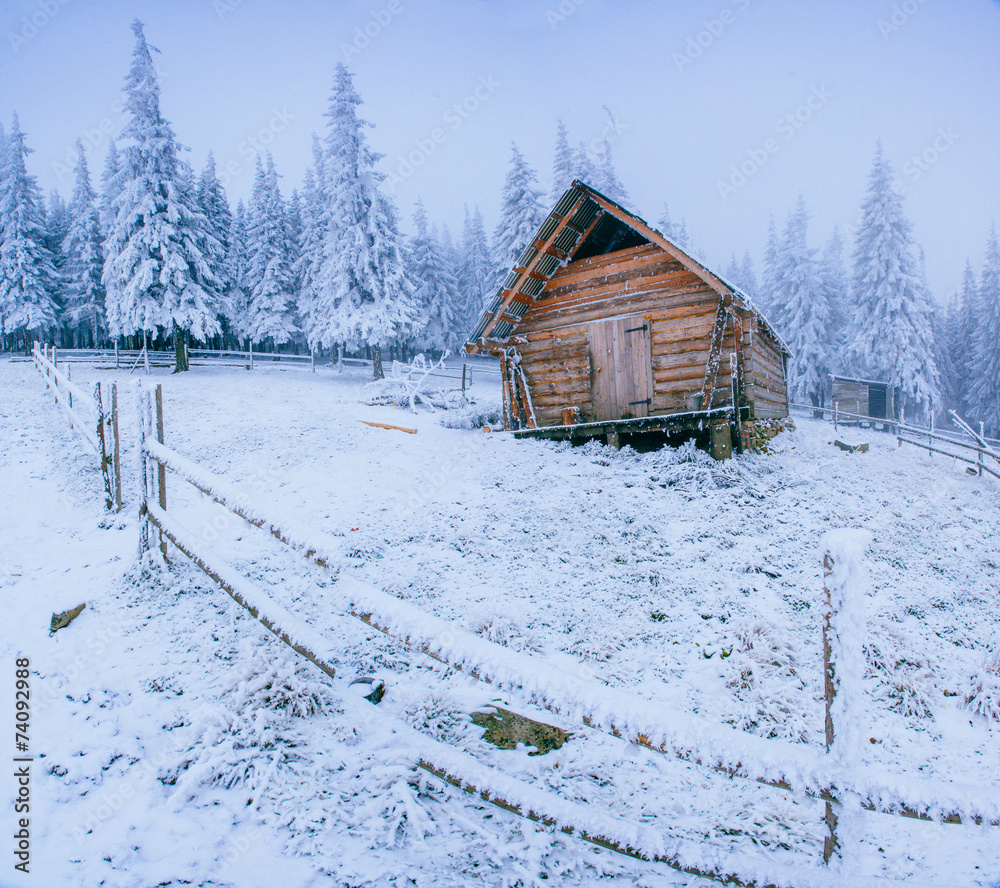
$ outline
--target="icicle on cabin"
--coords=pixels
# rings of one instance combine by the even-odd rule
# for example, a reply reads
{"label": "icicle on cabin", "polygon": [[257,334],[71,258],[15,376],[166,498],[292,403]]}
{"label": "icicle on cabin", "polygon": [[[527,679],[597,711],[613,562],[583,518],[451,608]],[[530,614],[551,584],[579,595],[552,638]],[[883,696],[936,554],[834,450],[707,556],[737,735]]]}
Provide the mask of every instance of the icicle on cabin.
{"label": "icicle on cabin", "polygon": [[716,275],[640,219],[580,181],[575,181],[548,216],[483,314],[464,349],[469,353],[488,353],[500,358],[503,383],[504,427],[518,436],[569,438],[604,436],[617,447],[623,436],[656,432],[707,437],[713,456],[724,458],[748,445],[759,421],[782,419],[788,415],[786,379],[788,348],[745,294]]}

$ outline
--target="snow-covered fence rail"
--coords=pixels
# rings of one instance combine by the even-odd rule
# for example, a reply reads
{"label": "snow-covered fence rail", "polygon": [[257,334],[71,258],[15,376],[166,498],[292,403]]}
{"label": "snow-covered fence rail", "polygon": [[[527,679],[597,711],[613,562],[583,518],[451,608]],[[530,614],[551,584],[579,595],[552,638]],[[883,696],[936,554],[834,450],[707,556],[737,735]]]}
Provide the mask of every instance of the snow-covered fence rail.
{"label": "snow-covered fence rail", "polygon": [[[841,422],[881,422],[894,431],[899,445],[908,444],[967,464],[975,468],[981,477],[984,472],[1000,479],[1000,452],[991,445],[991,441],[976,433],[955,414],[956,425],[974,441],[962,440],[956,436],[931,428],[922,428],[891,418],[885,419],[842,411],[838,408],[826,408],[790,403],[790,407],[820,413],[823,418],[828,414],[835,427]],[[990,457],[998,461],[997,467],[985,462],[984,457]],[[949,450],[934,444],[948,445]]]}
{"label": "snow-covered fence rail", "polygon": [[71,428],[75,430],[99,459],[105,489],[106,507],[120,512],[122,507],[119,428],[116,384],[110,385],[110,406],[105,410],[100,382],[95,384],[93,395],[89,395],[72,382],[68,366],[65,373],[59,366],[59,354],[56,348],[42,347],[37,342],[33,344],[32,361],[53,393],[55,402],[69,417]]}
{"label": "snow-covered fence rail", "polygon": [[[823,802],[828,830],[823,849],[824,862],[838,853],[837,826],[843,800],[860,809],[946,823],[1000,823],[1000,796],[982,789],[858,765],[857,738],[861,729],[864,621],[861,557],[858,539],[846,536],[828,539],[824,552],[825,581],[824,660],[827,741],[825,754],[800,744],[756,737],[691,714],[673,713],[665,719],[662,708],[648,701],[623,699],[620,692],[543,660],[491,642],[344,574],[335,587],[342,595],[343,611],[410,648],[484,682],[521,693],[526,700],[591,728],[676,758]],[[187,556],[280,639],[332,676],[334,655],[326,641],[309,626],[275,604],[232,567],[200,549],[196,537],[166,510],[166,470],[318,565],[337,571],[338,544],[286,520],[276,522],[246,503],[238,491],[163,443],[162,396],[145,393],[140,400],[141,451],[143,464],[142,547],[149,549],[147,522]],[[498,806],[630,856],[661,861],[686,872],[728,880],[732,884],[833,884],[817,869],[779,876],[771,863],[740,857],[713,868],[656,832],[596,813],[503,774],[419,734],[419,767]]]}

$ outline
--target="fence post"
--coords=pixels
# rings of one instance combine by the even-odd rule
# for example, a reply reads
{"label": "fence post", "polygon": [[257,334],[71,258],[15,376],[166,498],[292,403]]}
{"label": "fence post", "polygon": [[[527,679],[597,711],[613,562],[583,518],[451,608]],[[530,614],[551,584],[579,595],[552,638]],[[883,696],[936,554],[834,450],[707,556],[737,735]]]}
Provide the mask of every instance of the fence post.
{"label": "fence post", "polygon": [[117,384],[112,382],[111,393],[111,419],[113,439],[113,453],[115,480],[115,496],[116,512],[120,513],[122,509],[121,475],[120,466],[120,450],[117,393]]}
{"label": "fence post", "polygon": [[[164,431],[162,397],[162,385],[157,384],[155,390],[156,430],[156,438],[159,443],[164,444]],[[158,505],[162,510],[166,511],[166,470],[162,463],[157,463],[157,483]],[[167,541],[161,530],[160,535],[160,550],[165,560],[167,553]]]}
{"label": "fence post", "polygon": [[116,370],[119,369],[119,352],[117,338],[114,343],[115,361],[115,366]]}
{"label": "fence post", "polygon": [[[982,444],[978,443],[978,472],[980,478],[983,474],[983,455]],[[985,430],[984,421],[979,421],[980,437],[981,440],[985,439]]]}
{"label": "fence post", "polygon": [[139,437],[139,447],[140,465],[142,477],[139,492],[139,551],[140,557],[149,550],[149,536],[148,509],[147,505],[149,489],[149,482],[148,459],[146,453],[146,441],[150,428],[149,416],[150,412],[149,393],[140,383],[138,387]]}
{"label": "fence post", "polygon": [[[823,561],[824,571],[824,606],[822,626],[822,642],[824,666],[825,734],[825,750],[828,756],[834,741],[834,725],[832,715],[832,709],[836,692],[834,663],[832,661],[829,635],[832,615],[832,605],[830,585],[830,578],[833,572],[833,557],[828,548],[824,553]],[[837,833],[837,814],[834,807],[835,801],[831,798],[826,798],[824,821],[827,827],[827,833],[824,838],[823,853],[824,864],[828,864],[838,848]]]}
{"label": "fence post", "polygon": [[462,377],[461,388],[463,396],[466,390],[466,381],[467,365],[463,362],[462,369]]}
{"label": "fence post", "polygon": [[833,419],[835,430],[837,430],[838,426],[838,402],[834,401],[833,415]]}
{"label": "fence post", "polygon": [[316,364],[316,359],[315,348],[311,348],[310,352],[311,362],[311,372],[315,372]]}
{"label": "fence post", "polygon": [[97,437],[99,445],[102,477],[104,481],[106,500],[106,507],[109,512],[113,506],[113,499],[111,487],[111,479],[108,468],[110,460],[105,431],[105,419],[100,382],[95,382],[94,399],[97,415]]}

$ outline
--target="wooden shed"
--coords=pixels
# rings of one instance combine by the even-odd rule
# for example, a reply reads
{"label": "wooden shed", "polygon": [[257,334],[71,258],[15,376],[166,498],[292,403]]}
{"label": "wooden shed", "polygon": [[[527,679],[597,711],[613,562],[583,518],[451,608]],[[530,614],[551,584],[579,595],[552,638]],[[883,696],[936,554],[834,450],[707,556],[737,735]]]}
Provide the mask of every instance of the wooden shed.
{"label": "wooden shed", "polygon": [[860,379],[841,376],[830,376],[833,403],[840,411],[878,419],[895,419],[895,405],[894,388],[890,382]]}
{"label": "wooden shed", "polygon": [[503,381],[504,426],[516,435],[571,438],[603,435],[617,445],[621,435],[652,432],[711,432],[712,453],[723,458],[747,439],[748,426],[761,419],[779,419],[788,416],[786,381],[788,349],[748,297],[633,214],[580,181],[575,181],[550,213],[482,315],[465,348],[468,353],[489,353],[500,358]]}

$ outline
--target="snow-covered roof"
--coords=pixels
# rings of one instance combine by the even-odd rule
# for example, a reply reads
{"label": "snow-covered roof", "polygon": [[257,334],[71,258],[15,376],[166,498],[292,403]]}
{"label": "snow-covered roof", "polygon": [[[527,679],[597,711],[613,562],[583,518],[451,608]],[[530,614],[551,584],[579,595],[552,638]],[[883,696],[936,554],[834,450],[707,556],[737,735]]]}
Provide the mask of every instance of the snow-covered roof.
{"label": "snow-covered roof", "polygon": [[465,347],[466,352],[474,353],[483,349],[487,342],[500,343],[508,340],[528,308],[538,297],[557,269],[571,261],[645,243],[654,243],[699,277],[723,298],[729,297],[743,309],[753,313],[783,351],[790,355],[791,351],[772,325],[744,291],[709,269],[707,265],[634,214],[580,180],[575,180],[563,195],[520,256],[491,302],[483,312]]}
{"label": "snow-covered roof", "polygon": [[884,380],[872,380],[831,374],[829,379],[839,381],[884,386],[892,388],[893,386],[891,382]]}

